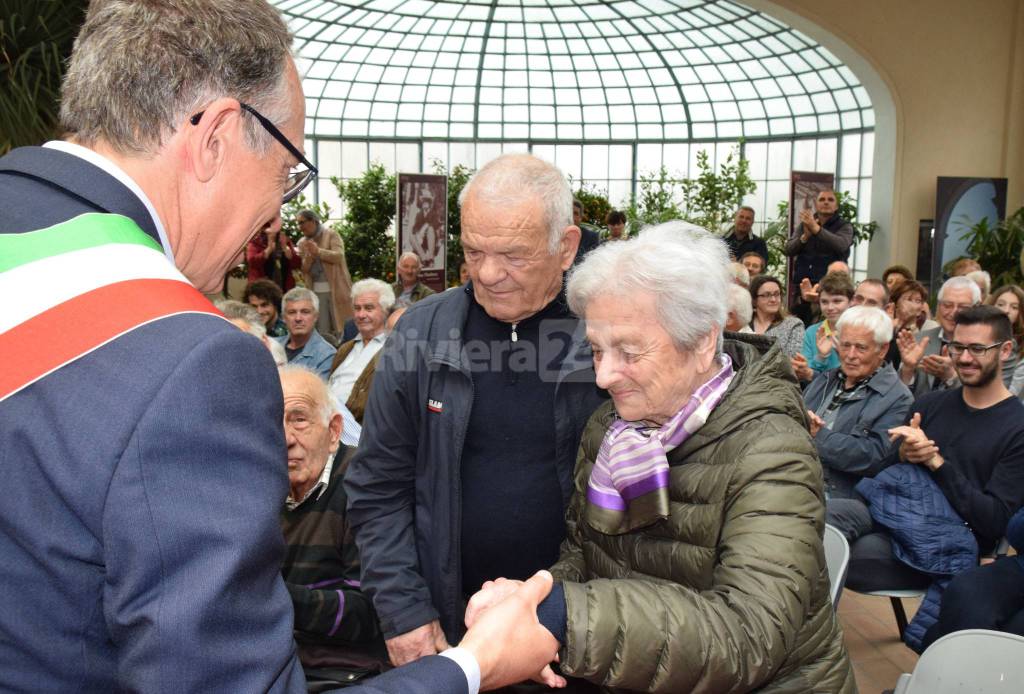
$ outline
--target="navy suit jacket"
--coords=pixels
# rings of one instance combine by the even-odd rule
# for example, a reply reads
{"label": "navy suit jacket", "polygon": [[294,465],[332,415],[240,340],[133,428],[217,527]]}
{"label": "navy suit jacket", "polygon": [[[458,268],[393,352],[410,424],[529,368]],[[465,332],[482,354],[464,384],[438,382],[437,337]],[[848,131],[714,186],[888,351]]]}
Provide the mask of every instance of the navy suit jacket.
{"label": "navy suit jacket", "polygon": [[460,667],[451,659],[441,656],[430,656],[390,671],[355,687],[335,691],[339,694],[468,694],[468,685],[466,676]]}
{"label": "navy suit jacket", "polygon": [[[214,315],[184,314],[158,320],[128,332],[0,402],[0,625],[0,691],[305,692],[304,676],[295,656],[292,607],[280,574],[284,547],[277,514],[288,489],[280,387],[270,354],[260,343]],[[158,233],[142,202],[113,177],[82,159],[51,149],[22,148],[0,159],[0,233],[18,233],[45,227],[89,211],[127,215],[155,239]]]}

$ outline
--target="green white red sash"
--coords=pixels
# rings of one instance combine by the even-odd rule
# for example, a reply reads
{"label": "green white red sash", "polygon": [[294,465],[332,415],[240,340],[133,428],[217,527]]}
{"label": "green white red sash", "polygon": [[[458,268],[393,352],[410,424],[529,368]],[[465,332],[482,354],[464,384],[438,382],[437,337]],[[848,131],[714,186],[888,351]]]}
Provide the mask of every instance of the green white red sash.
{"label": "green white red sash", "polygon": [[169,262],[158,243],[125,216],[90,212],[48,228],[17,234],[0,234],[0,392],[0,401],[34,382],[120,336],[150,322],[181,313],[205,313],[220,316],[220,312]]}

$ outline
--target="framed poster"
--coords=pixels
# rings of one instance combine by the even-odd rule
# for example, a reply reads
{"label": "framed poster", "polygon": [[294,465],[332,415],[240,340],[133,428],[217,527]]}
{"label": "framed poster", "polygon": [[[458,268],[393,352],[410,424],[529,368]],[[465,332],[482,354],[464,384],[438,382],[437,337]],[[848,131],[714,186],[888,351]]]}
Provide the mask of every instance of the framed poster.
{"label": "framed poster", "polygon": [[448,212],[447,207],[447,176],[440,175],[399,173],[397,177],[396,248],[396,260],[407,251],[415,252],[421,261],[420,281],[436,292],[445,290],[447,231]]}
{"label": "framed poster", "polygon": [[[832,190],[834,186],[834,174],[830,173],[816,172],[792,171],[791,176],[788,216],[789,239],[800,236],[801,232],[800,213],[804,210],[810,210],[812,214],[816,212],[816,199],[821,190]],[[793,273],[794,267],[793,258],[787,256],[786,277],[788,306],[791,310],[800,299],[799,287],[793,280]]]}
{"label": "framed poster", "polygon": [[968,255],[967,248],[968,241],[963,238],[968,229],[983,218],[987,218],[991,227],[1005,218],[1007,194],[1007,178],[937,177],[935,226],[931,256],[930,273],[925,277],[917,277],[921,281],[929,280],[932,287],[938,288],[944,280],[942,269],[945,264],[959,257]]}

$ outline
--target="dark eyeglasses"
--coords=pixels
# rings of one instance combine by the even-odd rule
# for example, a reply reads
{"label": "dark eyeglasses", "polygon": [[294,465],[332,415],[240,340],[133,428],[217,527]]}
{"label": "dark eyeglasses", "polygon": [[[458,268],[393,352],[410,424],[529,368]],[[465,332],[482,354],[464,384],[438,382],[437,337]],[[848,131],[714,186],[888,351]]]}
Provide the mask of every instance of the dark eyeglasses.
{"label": "dark eyeglasses", "polygon": [[984,345],[976,343],[966,344],[955,342],[949,342],[947,345],[948,353],[954,357],[958,357],[967,351],[974,357],[980,357],[985,355],[988,351],[1001,346],[1004,342],[998,342],[988,345]]}
{"label": "dark eyeglasses", "polygon": [[[254,116],[261,125],[291,154],[298,160],[299,164],[292,168],[287,179],[282,199],[282,204],[286,204],[297,196],[317,175],[318,169],[310,162],[304,156],[272,122],[246,103],[239,102],[240,108]],[[190,123],[197,126],[205,112],[202,111],[190,117]]]}

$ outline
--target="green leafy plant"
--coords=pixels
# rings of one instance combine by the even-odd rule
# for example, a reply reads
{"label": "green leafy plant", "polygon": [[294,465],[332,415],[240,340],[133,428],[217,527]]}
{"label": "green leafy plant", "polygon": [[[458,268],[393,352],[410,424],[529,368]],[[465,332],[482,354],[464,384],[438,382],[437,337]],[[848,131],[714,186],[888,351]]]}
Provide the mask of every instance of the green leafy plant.
{"label": "green leafy plant", "polygon": [[87,0],[6,0],[0,20],[0,107],[0,156],[14,147],[39,144],[58,135],[58,119],[60,88],[64,72],[64,62],[70,54],[74,39],[81,24],[88,4]]}
{"label": "green leafy plant", "polygon": [[374,161],[360,177],[344,181],[337,177],[330,178],[345,204],[345,213],[342,222],[334,227],[344,239],[348,266],[354,281],[371,277],[393,281],[395,264],[395,237],[388,233],[394,219],[396,206],[396,178],[394,174],[388,174],[383,164]]}
{"label": "green leafy plant", "polygon": [[698,174],[696,178],[684,180],[681,184],[683,195],[683,218],[714,233],[722,233],[724,225],[730,221],[746,195],[754,192],[757,186],[749,174],[749,162],[734,148],[726,157],[717,170],[711,165],[707,150],[700,150],[697,155],[697,164]]}
{"label": "green leafy plant", "polygon": [[641,175],[638,180],[639,194],[632,197],[626,212],[630,235],[635,234],[645,226],[683,218],[683,211],[676,202],[682,195],[682,180],[671,175],[663,165],[656,174]]}
{"label": "green leafy plant", "polygon": [[601,231],[606,229],[605,222],[606,216],[613,208],[609,202],[606,193],[592,184],[582,184],[574,193],[574,197],[579,200],[583,207],[582,222],[596,228]]}
{"label": "green leafy plant", "polygon": [[1022,207],[1005,219],[993,226],[984,218],[972,224],[967,219],[962,224],[968,228],[961,238],[968,241],[967,251],[991,276],[993,289],[1008,284],[1024,284],[1024,207]]}

